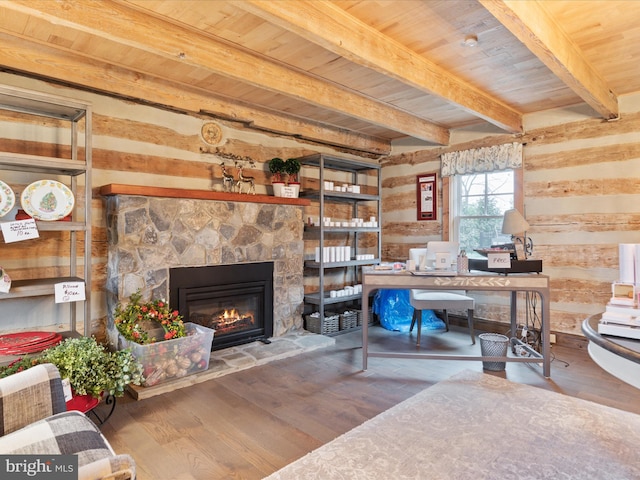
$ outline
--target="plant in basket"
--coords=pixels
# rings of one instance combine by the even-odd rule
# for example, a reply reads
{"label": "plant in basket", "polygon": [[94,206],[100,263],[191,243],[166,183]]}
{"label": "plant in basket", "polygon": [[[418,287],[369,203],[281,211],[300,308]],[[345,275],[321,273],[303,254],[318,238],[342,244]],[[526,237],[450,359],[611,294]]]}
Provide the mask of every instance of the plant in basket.
{"label": "plant in basket", "polygon": [[157,342],[156,338],[150,334],[149,330],[160,327],[164,330],[163,340],[168,340],[185,337],[186,333],[183,318],[177,310],[171,310],[168,303],[163,300],[152,300],[141,304],[141,293],[138,291],[130,296],[129,303],[124,306],[120,303],[116,305],[114,320],[118,332],[126,339],[142,345]]}

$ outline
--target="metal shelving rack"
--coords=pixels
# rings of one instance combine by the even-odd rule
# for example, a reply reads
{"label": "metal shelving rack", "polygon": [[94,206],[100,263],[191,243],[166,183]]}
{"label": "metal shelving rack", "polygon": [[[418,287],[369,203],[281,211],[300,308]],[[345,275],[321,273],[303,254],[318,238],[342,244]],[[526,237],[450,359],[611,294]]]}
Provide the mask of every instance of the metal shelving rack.
{"label": "metal shelving rack", "polygon": [[[83,331],[85,336],[91,335],[91,208],[92,186],[91,177],[92,149],[91,142],[92,120],[92,109],[91,104],[62,97],[6,86],[0,86],[0,110],[10,111],[37,117],[45,117],[69,122],[70,138],[70,159],[0,151],[0,170],[6,170],[69,177],[67,184],[77,199],[79,177],[84,176],[85,191],[84,206],[82,213],[76,201],[70,221],[36,222],[39,231],[69,231],[69,276],[13,281],[10,293],[0,293],[0,299],[26,298],[40,296],[54,296],[54,285],[67,281],[83,281],[85,285],[85,298],[83,312]],[[75,303],[69,303],[69,331],[64,333],[70,335],[77,335],[77,309]],[[78,235],[84,235],[84,251],[82,272],[78,265],[78,253],[77,249]],[[83,118],[85,124],[83,156],[79,158],[81,152],[78,137],[78,124]]]}
{"label": "metal shelving rack", "polygon": [[[330,297],[325,288],[325,269],[352,268],[358,269],[363,266],[375,265],[380,263],[381,255],[381,203],[380,199],[381,189],[381,165],[324,154],[316,154],[298,159],[303,166],[317,167],[319,171],[319,190],[300,192],[304,197],[319,202],[319,226],[306,226],[306,232],[317,232],[319,236],[319,248],[322,253],[327,235],[340,234],[354,234],[352,245],[358,255],[358,234],[373,233],[377,235],[377,249],[374,260],[352,260],[340,262],[326,262],[321,253],[319,262],[309,260],[305,261],[305,267],[318,270],[318,292],[306,294],[304,298],[305,303],[317,307],[321,317],[321,322],[324,322],[325,310],[328,305],[332,305],[357,301],[361,300],[361,294],[338,297]],[[352,205],[352,218],[358,217],[360,204],[376,202],[378,227],[326,227],[322,221],[325,216],[327,203],[348,203]],[[325,190],[325,173],[330,170],[351,173],[351,184],[359,184],[359,175],[376,175],[377,183],[377,194],[330,191]],[[354,277],[358,276],[359,272],[355,272]]]}

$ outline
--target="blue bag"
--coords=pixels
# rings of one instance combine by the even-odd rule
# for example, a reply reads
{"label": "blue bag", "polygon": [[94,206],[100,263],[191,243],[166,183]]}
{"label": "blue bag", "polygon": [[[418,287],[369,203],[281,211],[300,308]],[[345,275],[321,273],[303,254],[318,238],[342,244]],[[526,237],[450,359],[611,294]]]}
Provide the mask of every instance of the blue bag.
{"label": "blue bag", "polygon": [[[373,302],[372,311],[377,314],[382,327],[390,331],[409,332],[414,310],[410,303],[410,290],[386,289],[382,289],[377,291]],[[434,312],[430,310],[425,310],[422,316],[422,329],[435,330],[445,328],[444,322],[437,317]]]}

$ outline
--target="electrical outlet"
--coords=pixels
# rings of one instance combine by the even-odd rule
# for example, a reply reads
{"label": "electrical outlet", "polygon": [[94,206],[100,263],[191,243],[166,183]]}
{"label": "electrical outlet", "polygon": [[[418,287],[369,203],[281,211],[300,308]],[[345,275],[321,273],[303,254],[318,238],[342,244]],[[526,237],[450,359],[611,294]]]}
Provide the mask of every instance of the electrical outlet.
{"label": "electrical outlet", "polygon": [[552,333],[550,333],[550,344],[555,344],[556,342],[556,334]]}

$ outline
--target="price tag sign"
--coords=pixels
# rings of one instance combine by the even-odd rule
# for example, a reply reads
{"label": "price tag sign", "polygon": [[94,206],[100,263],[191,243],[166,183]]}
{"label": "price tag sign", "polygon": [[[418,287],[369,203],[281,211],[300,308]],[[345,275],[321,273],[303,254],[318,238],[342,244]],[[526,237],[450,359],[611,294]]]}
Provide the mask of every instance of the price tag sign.
{"label": "price tag sign", "polygon": [[488,259],[488,268],[492,268],[497,269],[495,268],[506,269],[511,268],[511,255],[509,251],[504,253],[488,253],[487,257]]}
{"label": "price tag sign", "polygon": [[287,186],[283,186],[281,192],[281,197],[286,198],[296,198],[295,193],[296,191],[294,187]]}
{"label": "price tag sign", "polygon": [[68,282],[62,282],[54,285],[55,295],[55,303],[66,303],[86,300],[85,299],[85,282],[75,282],[72,281]]}
{"label": "price tag sign", "polygon": [[71,400],[73,396],[69,378],[63,378],[65,379],[61,379],[61,380],[65,402],[67,402]]}
{"label": "price tag sign", "polygon": [[39,237],[39,234],[36,223],[34,219],[27,219],[16,221],[0,223],[5,242],[5,243],[9,243],[31,239]]}

